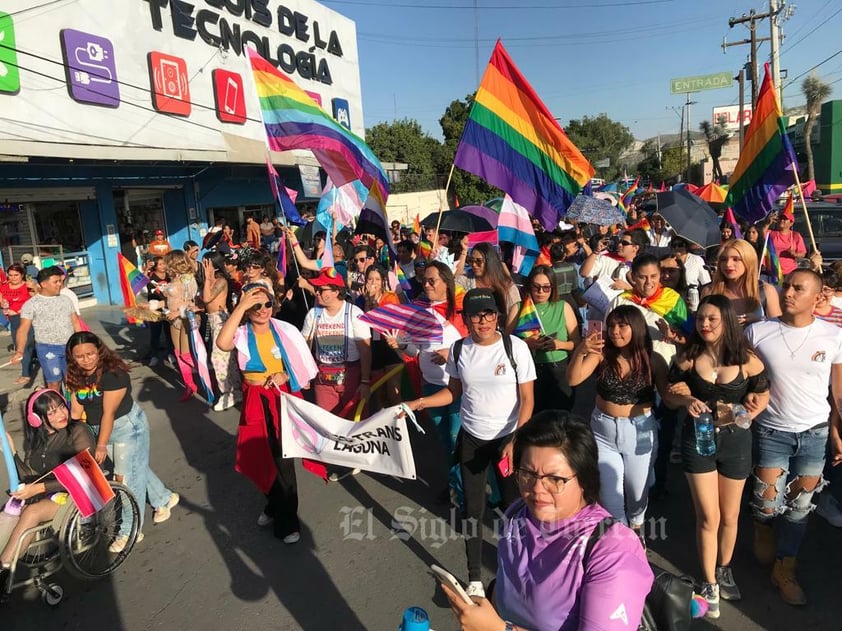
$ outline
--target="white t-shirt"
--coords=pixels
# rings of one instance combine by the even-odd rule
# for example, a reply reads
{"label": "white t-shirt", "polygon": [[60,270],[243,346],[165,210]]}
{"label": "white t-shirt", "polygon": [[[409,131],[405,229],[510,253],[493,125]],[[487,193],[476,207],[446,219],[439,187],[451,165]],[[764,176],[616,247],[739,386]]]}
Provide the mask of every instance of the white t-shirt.
{"label": "white t-shirt", "polygon": [[439,365],[432,362],[433,353],[439,350],[451,348],[454,342],[462,337],[458,330],[433,309],[429,309],[441,323],[443,328],[443,343],[436,343],[412,345],[408,345],[408,350],[417,349],[419,366],[424,381],[431,384],[444,387],[448,384],[449,380],[445,365]]}
{"label": "white t-shirt", "polygon": [[73,305],[74,310],[77,315],[80,315],[80,304],[79,299],[75,293],[71,289],[67,287],[63,287],[60,291],[60,295],[65,296],[70,300]]}
{"label": "white t-shirt", "polygon": [[654,247],[669,247],[673,235],[670,229],[665,229],[663,233],[657,234],[653,229],[647,230],[647,235],[650,245]]}
{"label": "white t-shirt", "polygon": [[688,253],[684,264],[686,281],[688,286],[695,286],[699,288],[703,287],[711,282],[711,277],[704,265],[704,260],[701,256],[690,253]]}
{"label": "white t-shirt", "polygon": [[511,434],[516,428],[519,409],[519,398],[516,385],[536,381],[536,371],[532,356],[526,344],[519,338],[511,337],[513,356],[517,365],[517,382],[506,353],[502,337],[494,344],[483,346],[477,344],[468,336],[462,346],[458,370],[455,366],[452,347],[446,366],[447,375],[460,379],[462,384],[462,395],[460,412],[463,428],[473,436],[482,440],[490,440]]}
{"label": "white t-shirt", "polygon": [[770,401],[768,406],[757,418],[758,424],[773,429],[797,433],[828,421],[830,411],[828,392],[832,365],[842,363],[842,329],[831,324],[817,319],[810,326],[798,328],[787,326],[775,318],[753,324],[746,329],[745,335],[756,351],[766,367],[770,383]]}
{"label": "white t-shirt", "polygon": [[596,258],[593,266],[587,278],[596,279],[604,277],[611,277],[621,266],[626,268],[619,272],[622,276],[625,281],[625,275],[629,268],[630,262],[620,261],[606,254],[599,254]]}
{"label": "white t-shirt", "polygon": [[[321,364],[338,364],[358,361],[360,357],[356,341],[371,339],[371,331],[368,325],[358,319],[363,313],[357,306],[345,303],[340,311],[332,317],[321,307],[312,309],[306,314],[302,329],[302,333],[309,342],[315,332],[316,340],[312,345],[313,350],[316,361]],[[350,325],[350,334],[346,345],[345,332],[346,316]],[[317,308],[319,312],[318,319],[316,315]],[[347,356],[345,356],[345,349],[347,345]]]}

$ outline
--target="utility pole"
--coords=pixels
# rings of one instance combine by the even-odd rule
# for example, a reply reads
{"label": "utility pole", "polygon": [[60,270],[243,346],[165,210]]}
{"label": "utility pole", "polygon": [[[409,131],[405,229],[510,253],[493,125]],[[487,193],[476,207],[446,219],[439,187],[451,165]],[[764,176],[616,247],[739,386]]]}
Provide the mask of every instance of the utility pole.
{"label": "utility pole", "polygon": [[687,93],[685,106],[686,110],[687,124],[686,144],[687,148],[687,172],[685,182],[689,183],[691,174],[691,137],[690,114],[690,108],[692,104],[698,103],[690,100],[690,93]]}
{"label": "utility pole", "polygon": [[750,44],[751,48],[750,57],[752,89],[752,111],[755,107],[759,88],[758,83],[758,72],[757,45],[762,42],[769,41],[769,37],[758,38],[756,32],[756,22],[771,17],[772,13],[758,14],[752,9],[748,15],[743,14],[741,18],[729,18],[728,24],[732,29],[736,24],[749,23],[750,37],[751,38],[729,43],[723,39],[722,47],[723,53],[727,53],[727,48],[733,46]]}
{"label": "utility pole", "polygon": [[771,68],[773,84],[778,96],[778,101],[782,108],[783,97],[781,85],[780,68],[780,54],[779,50],[780,40],[778,14],[782,7],[778,7],[778,0],[769,0],[770,30],[771,62]]}
{"label": "utility pole", "polygon": [[739,85],[739,147],[742,149],[744,138],[744,131],[745,123],[744,119],[745,101],[745,69],[741,68],[736,78]]}

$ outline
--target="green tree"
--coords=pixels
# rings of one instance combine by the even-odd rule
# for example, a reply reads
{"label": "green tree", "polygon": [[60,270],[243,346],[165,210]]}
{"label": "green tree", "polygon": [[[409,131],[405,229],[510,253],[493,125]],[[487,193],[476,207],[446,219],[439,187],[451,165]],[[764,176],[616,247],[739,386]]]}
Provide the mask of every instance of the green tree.
{"label": "green tree", "polygon": [[807,158],[807,180],[815,180],[814,161],[811,140],[812,132],[817,119],[820,113],[822,103],[831,94],[832,90],[831,86],[820,80],[816,75],[811,73],[802,83],[802,92],[806,98],[807,116],[804,127],[804,136],[805,150]]}
{"label": "green tree", "polygon": [[638,163],[636,170],[643,180],[648,180],[653,182],[660,181],[664,179],[659,151],[656,141],[650,140],[644,143],[641,152],[644,157],[642,161]]}
{"label": "green tree", "polygon": [[713,177],[715,181],[723,181],[723,175],[719,161],[721,156],[723,147],[727,142],[730,136],[725,125],[725,115],[721,115],[713,125],[707,120],[702,121],[699,126],[707,141],[709,154],[711,158],[713,170]]}
{"label": "green tree", "polygon": [[665,148],[662,152],[662,180],[667,181],[671,180],[676,181],[687,170],[687,155],[686,148],[682,145]]}
{"label": "green tree", "polygon": [[[468,118],[475,94],[468,94],[464,100],[456,100],[452,101],[439,121],[444,137],[444,144],[439,155],[438,172],[444,174],[445,180],[451,168],[457,146]],[[458,168],[454,168],[448,195],[449,202],[455,204],[458,199],[459,205],[480,204],[492,198],[501,196],[501,192],[480,178]]]}
{"label": "green tree", "polygon": [[570,139],[588,159],[593,164],[601,160],[609,159],[609,166],[599,170],[599,175],[607,180],[616,179],[620,174],[619,158],[620,154],[631,146],[634,141],[633,136],[627,127],[609,118],[606,113],[593,117],[586,116],[580,120],[575,118],[569,122],[565,130]]}
{"label": "green tree", "polygon": [[420,124],[412,119],[403,119],[392,122],[378,123],[366,131],[366,142],[378,158],[383,162],[407,163],[407,171],[400,171],[400,179],[391,186],[391,191],[396,193],[428,190],[436,187],[437,162],[440,158],[441,143],[424,132]]}

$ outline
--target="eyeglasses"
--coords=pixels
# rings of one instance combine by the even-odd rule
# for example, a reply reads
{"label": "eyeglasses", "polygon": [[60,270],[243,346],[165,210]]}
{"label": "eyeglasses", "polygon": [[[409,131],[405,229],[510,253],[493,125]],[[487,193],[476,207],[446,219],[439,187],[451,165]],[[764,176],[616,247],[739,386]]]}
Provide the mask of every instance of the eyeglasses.
{"label": "eyeglasses", "polygon": [[439,279],[434,277],[429,277],[431,278],[424,278],[423,280],[423,284],[426,285],[430,286],[434,286]]}
{"label": "eyeglasses", "polygon": [[497,318],[499,313],[492,311],[485,311],[478,314],[472,315],[469,316],[469,320],[473,323],[494,322]]}
{"label": "eyeglasses", "polygon": [[366,261],[368,257],[356,258],[356,256],[354,260],[357,262],[364,262]]}
{"label": "eyeglasses", "polygon": [[542,293],[547,292],[545,293],[551,292],[553,286],[549,284],[541,285],[533,283],[532,286],[533,290],[538,291],[536,292]]}
{"label": "eyeglasses", "polygon": [[619,247],[631,246],[635,244],[633,242],[625,241],[620,241],[618,244]]}
{"label": "eyeglasses", "polygon": [[333,291],[337,292],[340,290],[336,287],[324,286],[326,287],[317,287],[314,289],[317,294],[320,294],[326,291]]}
{"label": "eyeglasses", "polygon": [[250,306],[250,311],[255,311],[255,312],[261,309],[262,308],[271,309],[273,306],[273,302],[269,301],[268,302],[260,303],[256,304],[251,307]]}
{"label": "eyeglasses", "polygon": [[577,476],[564,477],[550,474],[540,475],[527,469],[519,468],[515,472],[517,484],[524,490],[533,489],[536,481],[540,480],[543,487],[546,491],[552,494],[559,494],[563,492],[567,483]]}
{"label": "eyeglasses", "polygon": [[482,258],[470,258],[466,260],[469,265],[483,265],[484,263],[484,259]]}

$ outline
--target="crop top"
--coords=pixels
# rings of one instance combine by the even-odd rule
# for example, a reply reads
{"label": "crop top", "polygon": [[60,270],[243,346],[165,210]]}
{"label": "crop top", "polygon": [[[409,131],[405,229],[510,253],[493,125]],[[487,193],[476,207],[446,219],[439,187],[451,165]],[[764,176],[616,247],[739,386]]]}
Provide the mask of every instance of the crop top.
{"label": "crop top", "polygon": [[612,370],[606,368],[601,371],[598,377],[596,387],[597,394],[605,401],[620,405],[632,405],[654,403],[654,387],[651,380],[647,381],[646,376],[641,372],[633,372],[621,378]]}
{"label": "crop top", "polygon": [[685,382],[690,390],[692,396],[702,401],[715,401],[730,404],[741,403],[748,392],[757,393],[766,392],[769,388],[769,382],[767,373],[765,369],[754,376],[746,377],[742,369],[730,383],[717,383],[704,380],[692,366],[686,370],[682,371],[674,363],[670,368],[667,379],[671,383]]}

